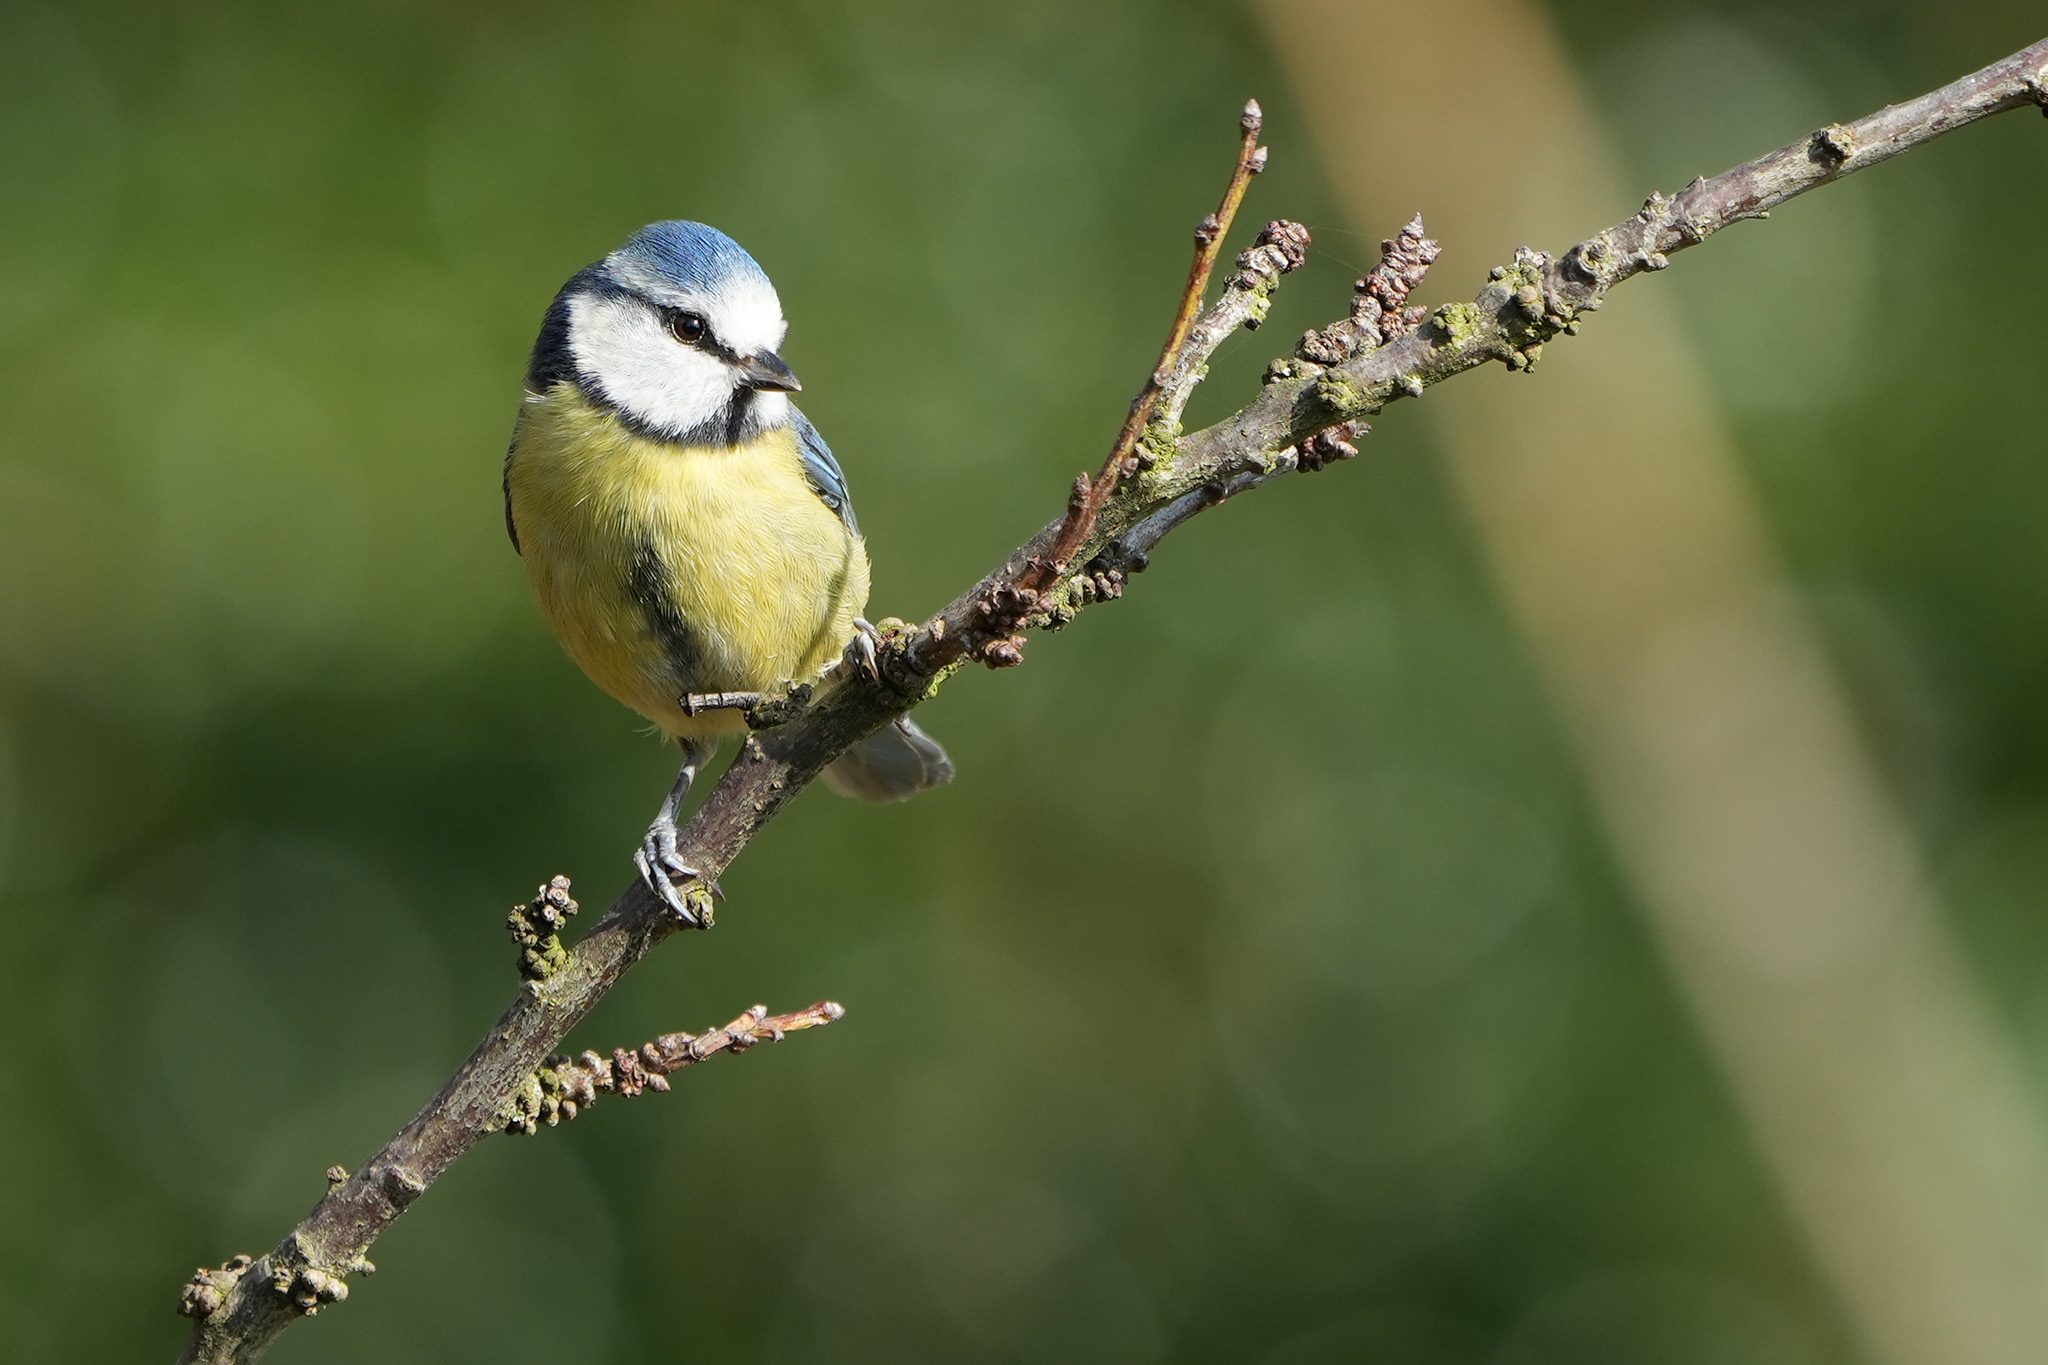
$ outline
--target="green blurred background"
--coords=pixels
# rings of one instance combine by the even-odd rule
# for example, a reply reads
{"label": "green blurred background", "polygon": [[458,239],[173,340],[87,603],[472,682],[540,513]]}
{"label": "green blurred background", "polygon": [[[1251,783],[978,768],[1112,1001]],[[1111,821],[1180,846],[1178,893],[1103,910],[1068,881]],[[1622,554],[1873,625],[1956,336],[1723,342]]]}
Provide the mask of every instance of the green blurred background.
{"label": "green blurred background", "polygon": [[[1381,236],[1430,200],[1373,161],[1374,139],[1451,118],[1541,164],[1519,69],[1466,61],[1430,14],[1226,4],[440,4],[6,3],[0,32],[0,856],[13,912],[0,977],[0,1354],[29,1362],[170,1359],[184,1332],[171,1303],[193,1265],[267,1248],[319,1195],[324,1167],[365,1158],[461,1058],[515,987],[503,910],[557,870],[592,904],[615,893],[673,761],[564,661],[540,624],[502,530],[498,468],[532,331],[558,283],[648,219],[695,216],[738,236],[780,286],[806,405],[847,467],[876,562],[875,616],[929,612],[1055,511],[1073,472],[1098,460],[1163,331],[1193,221],[1213,203],[1241,99],[1263,98],[1274,159],[1246,214],[1305,219],[1318,241],[1266,331],[1237,341],[1191,416],[1228,412],[1301,328],[1336,316]],[[1357,464],[1274,487],[1191,526],[1122,601],[1030,646],[1025,669],[956,680],[927,712],[962,774],[952,789],[898,809],[807,796],[737,864],[717,932],[670,942],[571,1041],[599,1048],[831,996],[846,1022],[463,1161],[373,1252],[383,1271],[273,1353],[288,1362],[534,1360],[1733,1363],[2044,1359],[2026,1304],[1941,1299],[1942,1276],[1991,1242],[1928,1170],[1951,1242],[1899,1234],[1851,1175],[1819,1197],[1770,1130],[1626,853],[1643,840],[1589,793],[1590,754],[1446,464],[1432,410],[1460,404],[1465,382],[1384,417]],[[1930,1126],[2032,1133],[2048,1090],[2048,555],[2040,415],[2048,133],[2013,115],[1799,203],[1626,290],[1532,379],[1468,381],[1535,405],[1549,375],[1600,370],[1602,327],[1636,306],[1667,309],[1773,545],[1774,588],[1818,645],[1932,922],[1910,950],[1991,1050],[1920,1049],[1926,1075],[1980,1074],[2001,1125],[1943,1109]],[[1637,197],[1949,79],[2040,37],[2038,5],[1704,1],[1659,14],[1605,0],[1520,8],[1549,37]],[[1326,19],[1379,116],[1356,157],[1334,155],[1322,100],[1281,57],[1288,25]],[[1854,1252],[1890,1241],[1939,1321],[2012,1313],[1946,1356],[1895,1335]],[[1487,265],[1549,222],[1450,222],[1428,301],[1470,296]],[[1628,194],[1578,207],[1585,232],[1633,209]],[[1656,462],[1656,434],[1586,458]],[[1884,1012],[1892,977],[1843,988]]]}

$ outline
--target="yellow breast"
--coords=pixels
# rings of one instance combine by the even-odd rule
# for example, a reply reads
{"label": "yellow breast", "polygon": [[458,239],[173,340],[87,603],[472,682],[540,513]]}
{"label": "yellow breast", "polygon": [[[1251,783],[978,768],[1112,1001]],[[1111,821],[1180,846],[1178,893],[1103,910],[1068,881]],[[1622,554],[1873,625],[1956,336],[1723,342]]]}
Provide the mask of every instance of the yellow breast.
{"label": "yellow breast", "polygon": [[762,689],[815,678],[842,650],[869,593],[869,566],[863,544],[807,484],[794,432],[782,427],[741,448],[685,448],[640,437],[586,400],[573,384],[563,383],[523,407],[507,469],[510,513],[531,582],[548,622],[568,653],[602,689],[673,736],[707,736],[739,728],[732,712],[685,716],[678,699],[687,692]]}

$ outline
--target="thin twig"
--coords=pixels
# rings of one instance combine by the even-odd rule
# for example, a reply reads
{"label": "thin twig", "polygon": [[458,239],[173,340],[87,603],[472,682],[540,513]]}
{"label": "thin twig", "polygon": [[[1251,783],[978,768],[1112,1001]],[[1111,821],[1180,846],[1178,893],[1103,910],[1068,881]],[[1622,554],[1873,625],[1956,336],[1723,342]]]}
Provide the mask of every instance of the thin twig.
{"label": "thin twig", "polygon": [[1041,593],[1066,571],[1075,552],[1093,528],[1103,506],[1121,481],[1138,471],[1134,453],[1140,438],[1156,412],[1188,334],[1201,307],[1214,266],[1252,177],[1264,169],[1268,153],[1258,142],[1264,116],[1255,98],[1241,111],[1239,152],[1217,210],[1202,220],[1194,233],[1194,255],[1160,358],[1131,405],[1106,460],[1093,480],[1078,479],[1067,515],[1048,555],[1017,586],[1026,593]]}
{"label": "thin twig", "polygon": [[[718,878],[758,832],[836,756],[929,697],[942,679],[971,658],[986,656],[995,629],[1059,625],[1100,594],[1086,554],[1124,538],[1142,554],[1174,527],[1230,494],[1302,465],[1303,442],[1382,408],[1447,377],[1495,360],[1526,370],[1545,341],[1572,330],[1619,282],[1662,265],[1719,229],[1970,123],[2007,110],[2048,104],[2048,40],[1929,94],[1847,125],[1834,125],[1748,164],[1689,186],[1674,199],[1654,196],[1632,217],[1555,258],[1524,250],[1470,302],[1441,308],[1420,329],[1327,367],[1297,358],[1236,415],[1178,440],[1169,460],[1117,485],[1064,556],[1051,553],[1066,540],[1067,516],[1052,522],[984,579],[918,628],[883,622],[876,678],[841,679],[782,727],[753,736],[681,833],[678,854],[708,878]],[[487,1035],[432,1099],[364,1167],[335,1181],[313,1211],[268,1255],[187,1297],[196,1322],[183,1360],[221,1365],[249,1360],[350,1275],[366,1269],[365,1255],[379,1234],[466,1150],[502,1126],[509,1107],[550,1053],[626,971],[677,926],[675,917],[636,881],[558,964],[524,986]],[[1046,585],[1026,615],[1002,618],[1029,574]]]}
{"label": "thin twig", "polygon": [[1206,375],[1206,363],[1223,342],[1240,329],[1255,330],[1264,322],[1272,289],[1281,277],[1302,265],[1311,239],[1308,229],[1298,223],[1276,219],[1267,223],[1250,248],[1242,252],[1218,299],[1194,324],[1161,381],[1158,417],[1171,430],[1177,429],[1188,398]]}
{"label": "thin twig", "polygon": [[670,1088],[666,1077],[723,1052],[742,1052],[762,1042],[779,1042],[788,1034],[822,1026],[841,1019],[846,1011],[836,1002],[822,1001],[790,1014],[769,1016],[765,1006],[756,1005],[725,1026],[698,1034],[666,1033],[632,1050],[615,1048],[608,1057],[587,1050],[578,1058],[556,1057],[543,1064],[515,1100],[503,1126],[507,1133],[528,1134],[573,1118],[593,1104],[599,1092],[610,1092],[629,1099],[649,1090],[665,1093]]}
{"label": "thin twig", "polygon": [[1296,355],[1315,364],[1333,364],[1414,331],[1427,315],[1425,308],[1407,306],[1407,301],[1441,251],[1440,244],[1427,236],[1421,213],[1417,213],[1394,238],[1383,241],[1381,259],[1365,277],[1355,281],[1351,315],[1325,328],[1305,333],[1297,347]]}

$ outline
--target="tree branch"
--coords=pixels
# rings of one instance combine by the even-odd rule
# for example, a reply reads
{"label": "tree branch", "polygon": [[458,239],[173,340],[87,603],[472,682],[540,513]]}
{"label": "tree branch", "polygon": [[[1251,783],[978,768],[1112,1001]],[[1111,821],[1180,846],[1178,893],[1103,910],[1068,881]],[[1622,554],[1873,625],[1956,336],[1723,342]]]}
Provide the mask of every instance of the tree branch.
{"label": "tree branch", "polygon": [[[1275,363],[1255,401],[1212,427],[1181,437],[1176,423],[1209,355],[1235,329],[1257,327],[1278,278],[1299,264],[1308,234],[1293,223],[1268,224],[1208,312],[1195,316],[1227,222],[1261,158],[1255,105],[1248,108],[1236,164],[1210,240],[1202,239],[1169,339],[1098,477],[1081,480],[1067,511],[922,626],[884,622],[876,678],[853,677],[773,709],[680,835],[680,856],[710,879],[720,877],[758,831],[849,745],[928,698],[945,678],[971,660],[1002,668],[1022,661],[1023,629],[1058,629],[1093,602],[1117,596],[1163,537],[1203,510],[1288,472],[1313,470],[1352,454],[1362,418],[1491,360],[1526,371],[1555,336],[1572,333],[1614,287],[1734,223],[1995,113],[2048,102],[2048,40],[1938,90],[1852,123],[1831,125],[1743,166],[1693,182],[1673,198],[1653,194],[1636,214],[1553,257],[1523,247],[1472,299],[1419,315],[1405,301],[1435,253],[1417,222],[1386,245],[1381,267],[1360,284],[1350,318],[1304,337],[1295,357]],[[220,1364],[251,1360],[296,1318],[340,1297],[378,1234],[484,1135],[569,1115],[600,1089],[652,1084],[660,1065],[838,1017],[832,1005],[775,1020],[751,1013],[715,1035],[670,1035],[635,1053],[549,1064],[547,1056],[631,966],[680,924],[636,882],[572,950],[554,936],[568,913],[543,890],[518,937],[527,980],[512,1004],[442,1088],[361,1170],[335,1178],[323,1200],[266,1256],[195,1276],[181,1307],[197,1320],[183,1360]],[[759,698],[722,698],[720,704],[746,706]]]}

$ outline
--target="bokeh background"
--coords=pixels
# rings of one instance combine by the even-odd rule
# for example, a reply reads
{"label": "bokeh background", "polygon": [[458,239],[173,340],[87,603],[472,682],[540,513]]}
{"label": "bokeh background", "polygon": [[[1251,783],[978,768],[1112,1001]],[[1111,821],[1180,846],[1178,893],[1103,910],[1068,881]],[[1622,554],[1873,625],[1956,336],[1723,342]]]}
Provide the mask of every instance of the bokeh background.
{"label": "bokeh background", "polygon": [[[928,710],[961,780],[902,809],[807,796],[733,870],[718,931],[670,942],[572,1040],[599,1048],[833,996],[847,1022],[464,1161],[374,1251],[384,1271],[274,1351],[278,1362],[541,1360],[1991,1364],[2048,1352],[2048,549],[2042,413],[2048,148],[2040,120],[2012,114],[1796,203],[1630,286],[1530,378],[1484,372],[1387,414],[1357,463],[1230,505],[1173,540],[1127,598],[1032,646],[1024,669],[958,679]],[[27,1362],[170,1359],[184,1332],[170,1306],[193,1265],[268,1247],[319,1195],[324,1167],[366,1157],[466,1052],[515,986],[503,910],[557,870],[599,905],[617,890],[672,760],[557,654],[503,537],[498,472],[530,335],[559,281],[651,218],[697,216],[733,231],[779,283],[810,411],[844,460],[876,562],[875,616],[930,611],[1056,510],[1073,471],[1096,463],[1164,329],[1193,221],[1212,204],[1243,97],[1264,100],[1274,160],[1246,214],[1307,220],[1317,243],[1265,331],[1234,343],[1192,416],[1228,412],[1300,329],[1335,317],[1380,238],[1420,207],[1447,248],[1425,297],[1462,298],[1520,241],[1558,248],[1690,178],[1947,80],[2041,37],[2038,5],[1458,0],[1435,6],[1245,4],[46,4],[7,0],[0,23],[0,852],[11,913],[0,968],[0,1354]]]}

